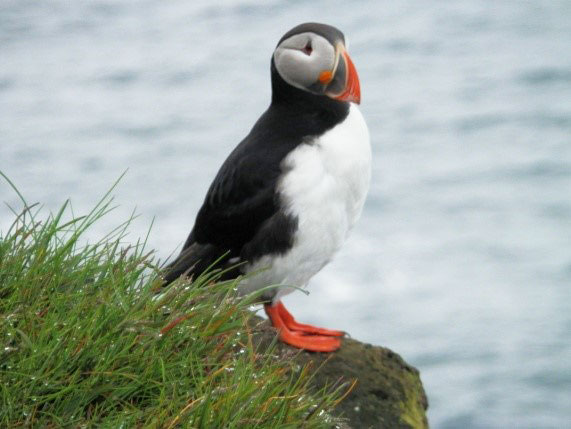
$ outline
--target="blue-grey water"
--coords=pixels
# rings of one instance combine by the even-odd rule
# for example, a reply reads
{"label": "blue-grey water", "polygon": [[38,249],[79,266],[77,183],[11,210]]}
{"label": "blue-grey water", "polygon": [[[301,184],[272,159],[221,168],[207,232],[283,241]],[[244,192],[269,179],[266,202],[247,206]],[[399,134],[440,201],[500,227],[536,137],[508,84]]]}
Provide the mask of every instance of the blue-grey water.
{"label": "blue-grey water", "polygon": [[[434,428],[571,428],[571,1],[517,1],[513,0],[401,1],[218,1],[55,1],[3,0],[0,4],[0,166],[30,202],[39,202],[54,211],[69,197],[77,214],[87,212],[126,168],[130,169],[115,192],[118,207],[90,233],[96,238],[127,218],[135,206],[139,215],[129,237],[135,242],[155,219],[149,243],[163,258],[176,251],[185,239],[207,187],[227,153],[244,136],[270,100],[269,63],[273,47],[284,32],[300,22],[314,20],[334,24],[345,32],[361,79],[362,111],[370,127],[374,156],[372,187],[362,218],[340,255],[312,281],[309,297],[299,293],[284,300],[298,319],[345,330],[358,339],[391,347],[420,370],[430,401],[429,418]],[[0,201],[19,207],[17,196],[0,180]],[[9,210],[1,207],[0,229],[12,222]]]}

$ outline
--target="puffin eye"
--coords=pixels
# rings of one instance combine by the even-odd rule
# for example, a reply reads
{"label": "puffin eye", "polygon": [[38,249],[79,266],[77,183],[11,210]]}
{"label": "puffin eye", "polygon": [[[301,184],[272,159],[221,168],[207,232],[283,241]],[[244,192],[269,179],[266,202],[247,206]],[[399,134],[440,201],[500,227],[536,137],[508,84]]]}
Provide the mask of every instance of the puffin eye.
{"label": "puffin eye", "polygon": [[308,41],[304,48],[302,50],[305,54],[309,56],[312,52],[313,50],[311,45],[311,41]]}

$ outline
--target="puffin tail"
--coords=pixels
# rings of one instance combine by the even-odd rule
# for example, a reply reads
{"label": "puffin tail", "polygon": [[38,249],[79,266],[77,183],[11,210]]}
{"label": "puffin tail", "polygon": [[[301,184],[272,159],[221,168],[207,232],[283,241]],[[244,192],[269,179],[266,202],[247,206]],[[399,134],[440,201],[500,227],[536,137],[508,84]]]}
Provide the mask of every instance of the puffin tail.
{"label": "puffin tail", "polygon": [[165,267],[163,274],[164,281],[163,286],[164,287],[171,283],[182,275],[196,278],[219,259],[221,255],[217,247],[210,244],[204,244],[194,243],[182,250],[175,260]]}
{"label": "puffin tail", "polygon": [[165,287],[181,276],[184,275],[188,277],[196,278],[208,270],[213,272],[217,270],[223,270],[219,280],[226,280],[237,277],[240,273],[240,269],[235,263],[229,252],[225,252],[215,245],[209,244],[200,244],[195,242],[183,249],[176,259],[164,268],[163,275],[164,282],[162,286]]}

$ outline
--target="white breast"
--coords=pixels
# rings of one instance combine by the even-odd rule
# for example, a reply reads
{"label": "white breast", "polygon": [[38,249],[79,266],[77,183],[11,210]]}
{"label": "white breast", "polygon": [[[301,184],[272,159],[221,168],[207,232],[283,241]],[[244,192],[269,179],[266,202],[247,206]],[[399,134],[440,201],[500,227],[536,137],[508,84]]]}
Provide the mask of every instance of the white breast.
{"label": "white breast", "polygon": [[[279,183],[278,188],[287,212],[298,219],[298,228],[295,235],[293,247],[283,255],[264,257],[259,260],[248,271],[264,269],[261,273],[246,281],[245,288],[251,290],[272,284],[280,284],[304,287],[311,277],[327,264],[344,242],[350,230],[360,216],[369,186],[371,167],[371,150],[368,130],[365,122],[357,106],[351,103],[349,114],[344,121],[315,140],[299,146],[285,158],[283,167],[287,172]],[[290,290],[281,288],[276,299]]]}

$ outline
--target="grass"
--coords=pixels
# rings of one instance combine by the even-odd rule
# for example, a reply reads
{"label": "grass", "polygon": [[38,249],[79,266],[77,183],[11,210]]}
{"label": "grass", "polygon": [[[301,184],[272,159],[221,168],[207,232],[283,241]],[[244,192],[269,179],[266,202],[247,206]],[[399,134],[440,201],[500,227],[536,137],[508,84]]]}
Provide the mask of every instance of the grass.
{"label": "grass", "polygon": [[95,243],[86,243],[85,232],[99,219],[111,210],[111,199],[108,194],[88,215],[75,218],[69,204],[40,221],[42,210],[35,205],[14,216],[14,222],[8,230],[0,233],[0,427],[184,427],[209,428],[232,427],[272,428],[281,427],[331,427],[336,423],[328,412],[342,394],[341,388],[315,391],[309,387],[310,373],[307,368],[295,369],[293,363],[281,361],[271,352],[260,353],[253,347],[247,325],[252,298],[237,298],[235,282],[219,282],[215,271],[191,281],[179,280],[162,295],[155,295],[160,286],[159,269],[152,253],[145,249],[145,239],[131,246],[124,242],[129,220]]}

